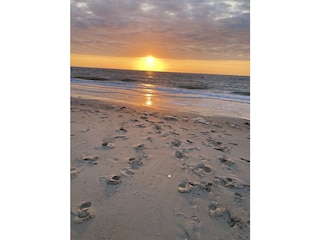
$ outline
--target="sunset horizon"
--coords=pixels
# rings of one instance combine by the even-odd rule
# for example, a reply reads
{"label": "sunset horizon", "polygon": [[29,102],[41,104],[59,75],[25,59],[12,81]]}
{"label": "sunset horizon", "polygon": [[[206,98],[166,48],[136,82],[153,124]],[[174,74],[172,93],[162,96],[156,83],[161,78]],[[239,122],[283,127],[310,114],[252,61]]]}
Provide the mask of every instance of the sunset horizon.
{"label": "sunset horizon", "polygon": [[[246,76],[250,76],[250,61],[216,61],[194,60],[190,59],[182,60],[168,59],[164,59],[158,58],[151,55],[147,55],[144,57],[138,57],[134,58],[126,57],[114,57],[94,55],[85,55],[71,54],[70,58],[70,62],[72,67],[81,67],[113,69],[126,70],[146,71],[163,72],[169,72],[176,73],[178,72],[185,73],[206,74],[223,75]],[[146,59],[151,56],[158,62],[158,66],[151,67],[146,65]],[[189,66],[188,68],[184,67],[180,65]]]}

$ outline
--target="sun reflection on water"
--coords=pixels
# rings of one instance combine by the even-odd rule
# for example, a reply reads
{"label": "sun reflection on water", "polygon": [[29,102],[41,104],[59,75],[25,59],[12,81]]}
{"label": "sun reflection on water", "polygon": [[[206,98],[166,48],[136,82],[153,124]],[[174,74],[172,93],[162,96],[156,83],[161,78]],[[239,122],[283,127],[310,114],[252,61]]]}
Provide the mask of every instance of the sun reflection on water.
{"label": "sun reflection on water", "polygon": [[154,93],[153,86],[152,84],[143,84],[144,86],[145,94],[144,92],[145,101],[145,105],[150,106],[154,105],[153,104],[153,97]]}
{"label": "sun reflection on water", "polygon": [[146,105],[148,106],[152,106],[152,94],[145,94],[146,98]]}
{"label": "sun reflection on water", "polygon": [[147,71],[146,74],[147,79],[151,79],[149,80],[153,79],[154,75],[153,77],[154,73],[155,72],[149,71]]}

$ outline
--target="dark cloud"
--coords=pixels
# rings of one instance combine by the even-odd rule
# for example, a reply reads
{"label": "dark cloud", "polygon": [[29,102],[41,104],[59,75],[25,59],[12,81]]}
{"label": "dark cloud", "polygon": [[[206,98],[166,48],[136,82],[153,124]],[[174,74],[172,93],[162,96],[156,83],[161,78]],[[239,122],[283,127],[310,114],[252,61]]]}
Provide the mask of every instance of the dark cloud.
{"label": "dark cloud", "polygon": [[131,56],[136,57],[151,53],[158,57],[173,58],[224,60],[249,60],[250,46],[250,5],[249,0],[226,1],[220,0],[213,1],[205,0],[151,0],[147,1],[135,0],[71,0],[71,49],[73,53],[106,55],[111,56]]}

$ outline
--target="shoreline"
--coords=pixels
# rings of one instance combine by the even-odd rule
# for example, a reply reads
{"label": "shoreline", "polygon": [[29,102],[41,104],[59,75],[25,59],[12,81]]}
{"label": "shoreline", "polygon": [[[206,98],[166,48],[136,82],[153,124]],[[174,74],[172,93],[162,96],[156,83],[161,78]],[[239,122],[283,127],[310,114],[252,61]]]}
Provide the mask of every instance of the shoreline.
{"label": "shoreline", "polygon": [[115,103],[134,106],[135,107],[140,107],[155,108],[159,110],[176,112],[177,111],[189,112],[194,114],[211,117],[216,117],[216,116],[245,119],[250,121],[250,103],[223,99],[203,98],[199,98],[188,99],[188,95],[182,95],[178,94],[179,97],[177,99],[170,94],[163,92],[151,88],[142,89],[142,92],[137,92],[127,89],[100,86],[93,84],[89,87],[85,85],[77,84],[71,84],[71,98],[76,99],[83,99],[99,101],[109,103]]}
{"label": "shoreline", "polygon": [[117,102],[92,100],[71,97],[71,216],[71,239],[90,239],[94,238],[117,239],[211,239],[213,235],[218,238],[239,239],[248,239],[250,235],[250,120],[218,116],[205,116],[188,112],[166,110],[148,106],[139,106]]}
{"label": "shoreline", "polygon": [[119,101],[115,100],[115,101],[105,99],[93,98],[87,98],[77,97],[71,96],[70,100],[71,104],[71,106],[74,104],[86,104],[97,107],[98,108],[104,109],[110,107],[110,105],[112,105],[120,107],[128,107],[136,109],[140,111],[141,112],[160,112],[164,114],[173,114],[173,113],[181,116],[184,115],[189,115],[193,117],[197,117],[198,116],[208,118],[210,118],[212,122],[213,120],[219,121],[233,121],[231,122],[239,121],[248,122],[250,125],[250,119],[238,117],[218,115],[208,115],[196,112],[186,110],[182,109],[168,109],[160,107],[154,106],[141,105],[139,104],[129,103],[125,101]]}

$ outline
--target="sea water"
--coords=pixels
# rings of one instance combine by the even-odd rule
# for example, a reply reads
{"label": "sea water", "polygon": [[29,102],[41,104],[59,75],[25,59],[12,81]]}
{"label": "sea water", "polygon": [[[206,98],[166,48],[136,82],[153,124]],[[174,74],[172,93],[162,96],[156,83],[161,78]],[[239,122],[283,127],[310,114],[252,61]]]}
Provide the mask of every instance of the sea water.
{"label": "sea water", "polygon": [[211,116],[219,115],[223,116],[238,117],[246,119],[250,119],[250,77],[246,76],[215,75],[211,74],[202,74],[180,73],[158,72],[126,70],[91,68],[71,67],[71,96],[92,99],[121,102],[165,109],[172,110],[186,111]]}

